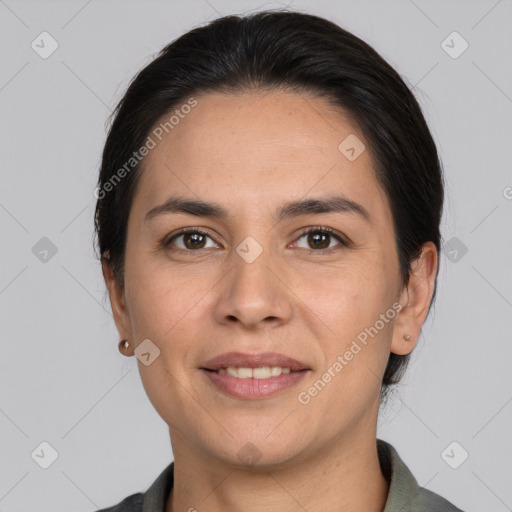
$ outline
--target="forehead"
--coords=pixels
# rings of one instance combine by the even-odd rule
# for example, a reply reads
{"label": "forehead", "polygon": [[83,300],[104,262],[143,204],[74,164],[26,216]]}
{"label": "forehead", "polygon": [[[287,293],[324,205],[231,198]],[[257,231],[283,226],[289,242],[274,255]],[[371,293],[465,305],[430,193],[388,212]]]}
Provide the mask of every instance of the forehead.
{"label": "forehead", "polygon": [[160,131],[150,133],[156,145],[145,158],[137,195],[147,207],[162,201],[171,192],[194,197],[236,203],[237,198],[248,208],[256,208],[263,203],[298,198],[311,194],[340,192],[362,202],[365,196],[384,203],[385,199],[376,179],[370,152],[364,149],[355,160],[350,160],[343,152],[346,148],[344,141],[356,142],[358,152],[364,147],[368,148],[368,143],[356,124],[322,98],[309,94],[299,94],[287,91],[258,92],[237,93],[205,93],[193,96],[197,104],[192,108],[180,110],[180,104],[175,107],[181,115],[173,117],[174,123],[165,125],[173,113],[164,115],[155,126]]}

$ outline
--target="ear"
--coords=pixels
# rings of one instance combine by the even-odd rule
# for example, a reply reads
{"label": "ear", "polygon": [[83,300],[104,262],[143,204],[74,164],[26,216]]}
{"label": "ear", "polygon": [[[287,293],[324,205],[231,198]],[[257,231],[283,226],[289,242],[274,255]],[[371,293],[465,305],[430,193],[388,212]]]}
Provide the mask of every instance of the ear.
{"label": "ear", "polygon": [[130,325],[130,319],[125,300],[124,293],[114,276],[113,269],[108,257],[103,256],[101,259],[102,271],[109,293],[110,301],[114,320],[121,339],[132,340]]}
{"label": "ear", "polygon": [[[398,355],[405,355],[410,353],[415,347],[421,331],[422,326],[426,318],[433,294],[438,265],[438,252],[433,242],[429,241],[423,245],[419,258],[413,262],[408,285],[402,290],[399,302],[403,306],[396,318],[391,347],[391,352]],[[406,334],[412,338],[409,342],[403,338]]]}

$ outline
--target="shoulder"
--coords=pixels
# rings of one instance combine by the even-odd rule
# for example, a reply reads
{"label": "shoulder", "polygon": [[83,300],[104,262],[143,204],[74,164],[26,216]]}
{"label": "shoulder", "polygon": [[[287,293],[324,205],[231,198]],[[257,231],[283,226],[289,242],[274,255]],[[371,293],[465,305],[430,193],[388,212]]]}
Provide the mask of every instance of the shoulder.
{"label": "shoulder", "polygon": [[137,493],[129,496],[124,499],[116,505],[96,511],[97,512],[142,512],[142,508],[144,499],[144,493]]}
{"label": "shoulder", "polygon": [[418,485],[417,481],[394,447],[390,444],[382,440],[378,439],[377,444],[378,453],[382,471],[390,486],[387,500],[384,512],[394,512],[407,510],[409,512],[464,512],[441,496],[425,488]]}
{"label": "shoulder", "polygon": [[423,487],[418,487],[418,493],[413,500],[413,510],[429,512],[463,512],[463,511],[441,496]]}
{"label": "shoulder", "polygon": [[174,466],[174,461],[167,465],[149,487],[146,492],[140,492],[130,495],[114,506],[95,511],[96,512],[141,512],[145,511],[152,512],[161,512],[165,510],[166,499],[173,486]]}

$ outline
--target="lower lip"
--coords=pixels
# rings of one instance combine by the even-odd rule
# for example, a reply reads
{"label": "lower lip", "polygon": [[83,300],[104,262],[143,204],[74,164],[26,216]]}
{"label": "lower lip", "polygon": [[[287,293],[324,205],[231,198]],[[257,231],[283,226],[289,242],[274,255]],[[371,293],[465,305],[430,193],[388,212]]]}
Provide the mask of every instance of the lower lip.
{"label": "lower lip", "polygon": [[297,371],[288,373],[263,379],[248,378],[244,379],[233,377],[227,374],[222,374],[212,371],[201,369],[202,373],[218,388],[228,394],[237,398],[252,399],[262,399],[273,395],[296,384],[305,377],[309,370]]}

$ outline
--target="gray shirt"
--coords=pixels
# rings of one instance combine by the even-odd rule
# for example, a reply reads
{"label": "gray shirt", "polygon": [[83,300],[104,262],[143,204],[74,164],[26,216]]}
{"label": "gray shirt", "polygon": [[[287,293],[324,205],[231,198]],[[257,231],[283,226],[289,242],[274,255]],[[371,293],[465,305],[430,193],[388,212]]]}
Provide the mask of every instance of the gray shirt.
{"label": "gray shirt", "polygon": [[[383,512],[464,512],[442,497],[418,485],[417,481],[391,444],[377,438],[377,445],[379,460],[383,474],[390,484],[388,496]],[[165,512],[166,500],[173,486],[173,479],[174,461],[165,468],[144,494],[140,492],[129,496],[115,506],[97,511],[98,512]]]}

